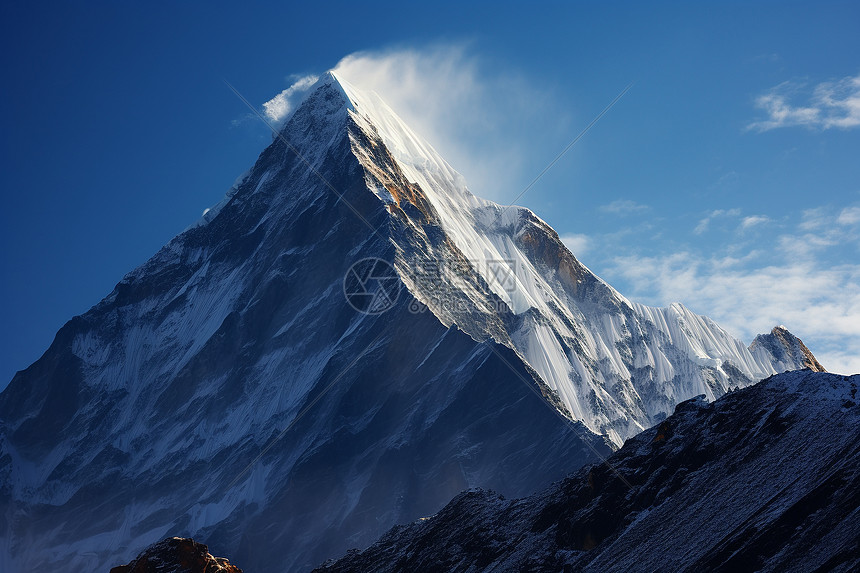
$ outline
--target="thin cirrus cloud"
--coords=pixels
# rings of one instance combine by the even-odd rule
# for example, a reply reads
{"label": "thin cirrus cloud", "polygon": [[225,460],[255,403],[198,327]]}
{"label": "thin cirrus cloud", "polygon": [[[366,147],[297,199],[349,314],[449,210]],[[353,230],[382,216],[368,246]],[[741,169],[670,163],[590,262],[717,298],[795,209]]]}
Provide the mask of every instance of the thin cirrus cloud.
{"label": "thin cirrus cloud", "polygon": [[761,215],[751,215],[743,218],[741,222],[741,228],[745,230],[753,227],[765,224],[771,222],[771,220],[769,217]]}
{"label": "thin cirrus cloud", "polygon": [[740,208],[733,208],[731,209],[719,209],[710,211],[705,217],[700,220],[694,230],[695,234],[700,235],[708,230],[712,221],[719,218],[732,217],[738,217],[742,214]]}
{"label": "thin cirrus cloud", "polygon": [[860,207],[850,207],[842,210],[837,219],[837,223],[841,225],[852,225],[860,223]]}
{"label": "thin cirrus cloud", "polygon": [[804,341],[829,371],[847,374],[860,372],[860,263],[844,263],[843,249],[860,248],[860,206],[851,206],[838,210],[822,208],[804,211],[799,222],[752,245],[727,245],[727,254],[708,256],[686,250],[648,257],[636,256],[615,257],[604,271],[608,279],[628,285],[630,296],[650,304],[664,306],[675,301],[687,302],[696,311],[711,317],[733,334],[749,342],[758,333],[768,332],[773,326],[784,324]]}
{"label": "thin cirrus cloud", "polygon": [[[755,105],[766,113],[766,118],[749,123],[747,130],[762,132],[779,128],[799,126],[816,129],[828,129],[835,128],[848,129],[860,126],[860,74],[833,81],[819,83],[810,91],[803,93],[805,86],[789,82],[784,82],[756,98]],[[791,99],[803,99],[802,103],[792,103]]]}
{"label": "thin cirrus cloud", "polygon": [[[541,149],[549,133],[557,131],[561,140],[566,136],[567,107],[557,102],[555,96],[514,72],[494,66],[471,52],[466,44],[442,44],[418,49],[410,48],[354,53],[342,58],[333,69],[338,75],[358,88],[377,92],[406,123],[431,144],[465,177],[471,190],[480,196],[500,201],[511,200],[557,149]],[[316,76],[303,76],[262,106],[270,120],[284,122],[306,94]]]}
{"label": "thin cirrus cloud", "polygon": [[608,204],[600,206],[599,210],[605,212],[623,216],[625,215],[640,214],[649,210],[651,208],[647,205],[641,204],[631,200],[625,199],[617,199]]}

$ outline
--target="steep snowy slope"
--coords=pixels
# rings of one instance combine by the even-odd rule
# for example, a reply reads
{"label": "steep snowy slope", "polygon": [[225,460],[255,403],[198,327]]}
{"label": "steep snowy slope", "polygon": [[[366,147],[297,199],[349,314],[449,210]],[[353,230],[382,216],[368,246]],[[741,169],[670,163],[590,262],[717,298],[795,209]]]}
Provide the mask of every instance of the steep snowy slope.
{"label": "steep snowy slope", "polygon": [[506,208],[471,195],[461,177],[374,93],[361,93],[342,79],[329,74],[320,81],[343,89],[357,127],[351,131],[353,148],[367,172],[368,185],[395,215],[396,267],[410,291],[446,325],[455,324],[480,341],[489,337],[513,349],[536,373],[541,383],[564,413],[617,444],[661,419],[680,401],[702,393],[712,401],[732,387],[742,387],[776,372],[805,367],[804,356],[785,352],[776,357],[766,351],[752,352],[707,317],[699,317],[678,303],[662,310],[630,302],[583,266],[561,242],[556,232],[529,210],[516,207]]}
{"label": "steep snowy slope", "polygon": [[[657,310],[630,303],[580,264],[545,223],[525,208],[506,209],[469,194],[461,177],[373,94],[361,93],[327,74],[245,176],[216,208],[127,276],[94,308],[66,324],[41,359],[16,376],[0,397],[0,570],[13,572],[71,567],[93,570],[128,561],[147,545],[169,535],[192,536],[253,570],[300,570],[351,546],[367,544],[392,525],[432,513],[464,487],[494,487],[509,495],[524,495],[609,451],[606,439],[616,444],[670,412],[677,402],[700,393],[712,398],[790,364],[794,353],[775,358],[765,349],[754,354],[710,321],[679,306]],[[356,311],[356,286],[370,288],[365,296],[387,304],[384,314]],[[393,266],[395,280],[353,265],[369,257]],[[271,540],[265,551],[252,542],[261,536]]]}
{"label": "steep snowy slope", "polygon": [[393,529],[372,547],[321,567],[319,572],[553,571],[616,572],[690,571],[758,571],[762,572],[857,571],[860,566],[860,411],[857,404],[860,375],[848,377],[804,371],[780,374],[709,404],[696,399],[680,404],[670,418],[630,440],[604,464],[586,467],[541,493],[521,500],[509,500],[488,491],[469,491],[458,496],[436,516]]}

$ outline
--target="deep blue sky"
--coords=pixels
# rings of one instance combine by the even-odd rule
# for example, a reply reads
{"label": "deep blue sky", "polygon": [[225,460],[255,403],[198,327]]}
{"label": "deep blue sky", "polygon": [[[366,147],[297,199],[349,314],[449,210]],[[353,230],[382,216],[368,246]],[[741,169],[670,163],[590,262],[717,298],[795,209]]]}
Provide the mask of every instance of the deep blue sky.
{"label": "deep blue sky", "polygon": [[631,298],[661,305],[677,300],[716,319],[745,340],[781,321],[803,338],[827,367],[860,370],[860,128],[852,119],[860,106],[860,26],[860,8],[852,2],[666,3],[486,3],[466,7],[453,3],[244,4],[111,2],[83,3],[4,3],[0,9],[3,85],[2,174],[0,320],[0,387],[41,355],[62,323],[98,302],[127,273],[217,202],[271,138],[223,83],[226,78],[252,102],[263,104],[301,75],[322,72],[359,50],[368,63],[392,62],[396,74],[413,63],[420,77],[408,85],[389,74],[376,89],[405,117],[433,127],[425,136],[466,176],[477,194],[508,202],[630,81],[635,86],[519,203],[530,207],[563,235],[581,260]]}

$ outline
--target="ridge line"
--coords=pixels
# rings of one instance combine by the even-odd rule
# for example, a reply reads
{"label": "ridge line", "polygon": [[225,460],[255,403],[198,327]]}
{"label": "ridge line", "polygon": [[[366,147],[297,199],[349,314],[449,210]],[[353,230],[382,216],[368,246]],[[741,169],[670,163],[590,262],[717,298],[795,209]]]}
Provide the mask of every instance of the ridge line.
{"label": "ridge line", "polygon": [[340,200],[375,234],[384,241],[387,240],[378,231],[324,176],[300,153],[298,149],[294,146],[240,93],[226,78],[222,78],[223,81],[234,94],[266,125],[278,139],[284,143],[311,171],[315,175],[333,192],[337,195]]}

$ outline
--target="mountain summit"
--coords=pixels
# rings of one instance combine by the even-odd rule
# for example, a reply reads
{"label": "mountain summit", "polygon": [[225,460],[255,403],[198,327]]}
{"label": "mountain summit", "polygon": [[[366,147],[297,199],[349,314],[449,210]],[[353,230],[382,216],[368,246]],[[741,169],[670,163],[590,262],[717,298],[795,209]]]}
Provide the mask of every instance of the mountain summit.
{"label": "mountain summit", "polygon": [[[169,536],[195,537],[253,570],[302,570],[354,546],[365,546],[393,524],[433,513],[465,487],[490,487],[513,497],[528,494],[587,462],[597,461],[630,436],[663,419],[679,402],[703,393],[709,400],[780,370],[802,367],[804,358],[778,344],[760,343],[750,350],[711,321],[677,304],[661,310],[630,302],[581,264],[548,225],[526,208],[500,206],[470,194],[462,177],[373,93],[361,92],[331,73],[324,75],[252,167],[204,217],[123,278],[105,299],[61,328],[48,351],[0,393],[0,569],[13,572],[74,567],[95,570],[130,561],[147,545]],[[253,540],[267,538],[264,551]]]}

